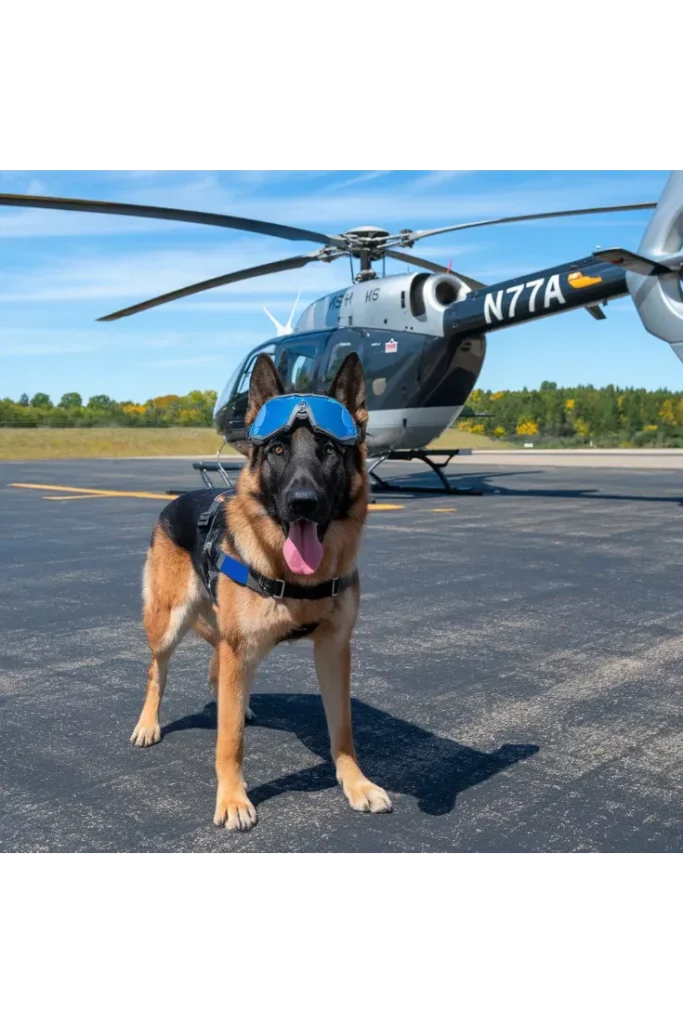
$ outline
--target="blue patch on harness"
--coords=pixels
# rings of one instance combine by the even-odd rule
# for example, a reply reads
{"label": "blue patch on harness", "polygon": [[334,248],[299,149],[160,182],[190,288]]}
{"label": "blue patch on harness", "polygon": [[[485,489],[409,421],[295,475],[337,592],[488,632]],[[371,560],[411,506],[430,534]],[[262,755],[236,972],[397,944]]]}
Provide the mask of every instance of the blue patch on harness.
{"label": "blue patch on harness", "polygon": [[241,585],[246,586],[249,575],[249,568],[245,565],[225,553],[221,553],[221,557],[217,561],[217,568],[226,576]]}

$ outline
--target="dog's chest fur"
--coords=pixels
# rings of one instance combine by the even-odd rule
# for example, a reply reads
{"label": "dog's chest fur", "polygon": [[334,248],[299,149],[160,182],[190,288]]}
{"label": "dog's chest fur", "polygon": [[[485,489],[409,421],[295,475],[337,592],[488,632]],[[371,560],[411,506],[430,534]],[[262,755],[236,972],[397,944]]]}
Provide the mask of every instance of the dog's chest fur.
{"label": "dog's chest fur", "polygon": [[[350,636],[358,612],[359,598],[358,583],[335,598],[312,601],[298,600],[279,600],[261,595],[234,582],[219,573],[217,581],[218,608],[212,607],[205,585],[201,568],[202,554],[198,518],[207,510],[219,492],[206,490],[185,494],[161,513],[161,524],[166,534],[190,555],[198,586],[196,593],[204,608],[202,615],[224,636],[258,659],[274,646],[302,627],[316,624],[315,637],[321,630],[328,630],[340,636]],[[263,529],[276,534],[273,524],[260,517],[256,521],[259,528],[258,534],[252,527],[253,519],[248,512],[235,516],[234,532],[243,550],[228,552],[238,557],[243,554],[259,571],[275,577],[281,568],[271,564],[257,538]],[[320,570],[332,576],[348,571],[351,561],[355,562],[355,543],[357,528],[349,530],[350,524],[346,524]],[[227,541],[233,532],[228,530],[224,515],[217,516],[218,536],[226,551],[232,547]],[[238,505],[247,503],[243,497],[230,499]],[[330,538],[334,538],[340,525],[334,524]]]}

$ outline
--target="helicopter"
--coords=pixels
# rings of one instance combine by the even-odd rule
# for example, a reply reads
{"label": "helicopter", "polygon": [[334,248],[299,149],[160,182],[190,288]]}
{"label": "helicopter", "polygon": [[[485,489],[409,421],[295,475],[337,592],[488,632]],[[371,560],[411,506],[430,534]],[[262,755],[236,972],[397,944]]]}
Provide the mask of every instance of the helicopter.
{"label": "helicopter", "polygon": [[[223,227],[296,241],[312,241],[321,246],[314,251],[226,274],[158,296],[103,316],[99,321],[112,322],[194,294],[243,280],[346,258],[351,261],[353,284],[311,302],[294,321],[282,326],[265,310],[277,329],[277,336],[253,349],[235,370],[216,401],[213,418],[218,435],[239,451],[247,450],[245,418],[251,372],[260,352],[270,353],[287,390],[296,393],[324,392],[347,353],[357,352],[365,369],[369,418],[367,429],[368,455],[375,457],[370,470],[375,485],[387,488],[376,468],[387,459],[419,459],[436,472],[445,490],[454,491],[441,470],[459,450],[426,448],[462,415],[473,415],[465,406],[483,367],[488,334],[522,323],[583,308],[597,320],[605,319],[604,305],[630,293],[646,331],[669,343],[683,361],[683,294],[680,287],[683,262],[683,171],[672,171],[658,202],[606,206],[494,218],[422,230],[405,229],[393,234],[378,226],[362,226],[333,234],[235,216],[125,203],[22,195],[0,194],[0,206],[28,207],[169,220]],[[619,247],[596,250],[589,256],[490,285],[406,251],[425,238],[479,227],[599,213],[654,209],[637,253]],[[386,275],[386,259],[410,265],[410,272]],[[211,469],[222,471],[220,463],[195,463],[207,485]],[[432,461],[436,454],[448,458],[440,467]],[[374,267],[381,262],[384,273],[380,277]]]}

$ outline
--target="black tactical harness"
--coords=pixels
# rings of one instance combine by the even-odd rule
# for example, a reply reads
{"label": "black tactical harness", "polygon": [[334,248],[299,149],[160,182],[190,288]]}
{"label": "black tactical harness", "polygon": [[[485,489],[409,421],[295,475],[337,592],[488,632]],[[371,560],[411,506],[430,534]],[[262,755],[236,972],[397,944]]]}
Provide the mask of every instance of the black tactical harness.
{"label": "black tactical harness", "polygon": [[[220,542],[226,535],[234,549],[235,543],[224,517],[219,514],[229,492],[225,491],[216,497],[207,511],[200,515],[197,526],[201,554],[198,567],[203,581],[214,603],[217,604],[217,583],[220,572],[241,586],[245,586],[263,596],[284,599],[318,600],[335,597],[355,583],[358,578],[357,569],[345,576],[336,578],[313,586],[308,586],[288,583],[281,579],[272,579],[254,570],[221,550]],[[314,623],[294,629],[282,639],[290,640],[309,635],[319,623]]]}

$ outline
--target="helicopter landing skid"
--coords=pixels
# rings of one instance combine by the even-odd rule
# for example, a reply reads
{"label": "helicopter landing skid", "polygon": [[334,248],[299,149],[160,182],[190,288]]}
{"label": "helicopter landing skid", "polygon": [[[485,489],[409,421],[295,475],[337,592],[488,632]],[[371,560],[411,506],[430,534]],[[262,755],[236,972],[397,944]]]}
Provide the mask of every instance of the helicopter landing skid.
{"label": "helicopter landing skid", "polygon": [[[408,493],[445,493],[455,495],[468,495],[481,496],[483,491],[472,488],[459,488],[452,485],[444,473],[452,458],[458,455],[472,455],[472,449],[416,449],[414,450],[397,450],[384,452],[375,459],[368,468],[372,488],[383,492]],[[395,484],[379,476],[376,471],[381,464],[387,461],[406,461],[419,460],[426,464],[438,477],[441,482],[442,487],[429,487]],[[446,461],[438,464],[431,460],[435,457],[445,457]]]}
{"label": "helicopter landing skid", "polygon": [[232,465],[227,465],[218,461],[212,462],[201,462],[193,463],[193,469],[197,470],[200,474],[205,487],[210,488],[214,488],[214,482],[209,474],[213,473],[217,473],[220,480],[230,490],[235,490],[235,485],[229,473],[238,473],[242,467],[243,463],[236,463]]}
{"label": "helicopter landing skid", "polygon": [[[382,453],[372,461],[368,468],[372,489],[376,491],[400,493],[445,493],[455,495],[469,495],[480,496],[484,492],[471,488],[459,488],[451,484],[444,472],[454,456],[473,454],[471,449],[417,449],[413,450],[395,450]],[[386,461],[412,461],[421,460],[437,475],[441,483],[440,487],[424,487],[393,483],[379,476],[377,472],[378,467]],[[193,468],[199,472],[205,487],[213,488],[215,484],[210,474],[217,474],[221,483],[234,492],[235,485],[230,473],[240,473],[243,463],[227,464],[218,461],[193,463]],[[432,461],[433,457],[446,458],[439,464]]]}
{"label": "helicopter landing skid", "polygon": [[[217,473],[222,483],[231,490],[234,490],[234,484],[230,478],[228,471],[235,473],[239,473],[244,463],[237,463],[231,466],[220,462],[193,462],[193,469],[196,469],[201,476],[205,487],[213,487],[216,485],[209,475],[209,473]],[[182,495],[187,494],[186,490],[179,490],[167,490],[166,494],[171,495]]]}

